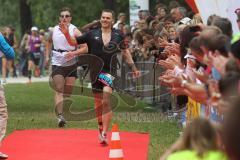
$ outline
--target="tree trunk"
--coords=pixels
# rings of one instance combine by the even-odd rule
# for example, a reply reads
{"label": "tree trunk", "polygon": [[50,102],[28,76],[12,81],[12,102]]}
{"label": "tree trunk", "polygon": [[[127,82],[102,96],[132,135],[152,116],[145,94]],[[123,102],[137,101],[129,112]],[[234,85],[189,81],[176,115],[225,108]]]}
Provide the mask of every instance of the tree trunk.
{"label": "tree trunk", "polygon": [[31,12],[30,3],[27,3],[27,0],[19,0],[20,16],[21,29],[21,33],[22,35],[32,27],[32,16]]}
{"label": "tree trunk", "polygon": [[110,9],[114,11],[115,11],[116,7],[116,0],[103,0],[104,5],[106,9]]}

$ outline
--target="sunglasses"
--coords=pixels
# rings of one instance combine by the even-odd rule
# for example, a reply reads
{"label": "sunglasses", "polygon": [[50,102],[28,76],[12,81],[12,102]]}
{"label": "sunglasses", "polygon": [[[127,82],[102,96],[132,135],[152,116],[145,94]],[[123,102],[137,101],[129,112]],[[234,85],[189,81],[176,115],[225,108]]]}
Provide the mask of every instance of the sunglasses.
{"label": "sunglasses", "polygon": [[61,18],[68,18],[72,16],[69,15],[60,15]]}

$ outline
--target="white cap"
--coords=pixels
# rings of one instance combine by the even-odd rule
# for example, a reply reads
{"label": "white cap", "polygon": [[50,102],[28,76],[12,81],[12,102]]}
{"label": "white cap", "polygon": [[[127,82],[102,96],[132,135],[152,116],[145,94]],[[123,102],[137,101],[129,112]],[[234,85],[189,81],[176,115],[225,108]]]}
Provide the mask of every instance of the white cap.
{"label": "white cap", "polygon": [[54,28],[52,27],[48,27],[48,31],[53,31]]}
{"label": "white cap", "polygon": [[34,25],[31,29],[31,31],[38,31],[38,28],[35,26]]}
{"label": "white cap", "polygon": [[186,17],[182,19],[181,19],[179,23],[179,24],[183,24],[187,25],[191,24],[191,19],[187,17]]}
{"label": "white cap", "polygon": [[188,53],[188,55],[187,53],[184,57],[185,59],[189,58],[197,60],[195,59],[197,58],[193,55]]}

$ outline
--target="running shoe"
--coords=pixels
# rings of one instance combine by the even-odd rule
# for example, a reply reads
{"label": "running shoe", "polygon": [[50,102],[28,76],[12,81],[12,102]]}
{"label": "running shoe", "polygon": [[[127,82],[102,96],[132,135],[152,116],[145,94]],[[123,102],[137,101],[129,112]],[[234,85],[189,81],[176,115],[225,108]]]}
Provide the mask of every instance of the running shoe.
{"label": "running shoe", "polygon": [[1,80],[0,84],[1,82],[1,85],[5,85],[6,84],[6,80]]}
{"label": "running shoe", "polygon": [[0,160],[5,159],[9,158],[7,157],[9,156],[1,152],[0,153]]}
{"label": "running shoe", "polygon": [[63,115],[60,114],[60,116],[59,114],[57,120],[58,118],[58,127],[61,128],[65,126],[66,124],[66,122],[63,116]]}
{"label": "running shoe", "polygon": [[105,145],[109,144],[107,142],[107,134],[104,132],[103,132],[100,134],[99,135],[100,144]]}

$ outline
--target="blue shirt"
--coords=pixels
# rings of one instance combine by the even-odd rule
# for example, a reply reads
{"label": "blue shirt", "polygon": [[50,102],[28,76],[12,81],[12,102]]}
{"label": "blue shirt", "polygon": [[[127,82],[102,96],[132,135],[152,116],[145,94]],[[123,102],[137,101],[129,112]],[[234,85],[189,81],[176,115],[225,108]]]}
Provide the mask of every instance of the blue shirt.
{"label": "blue shirt", "polygon": [[2,34],[0,34],[0,51],[3,52],[3,53],[6,57],[8,59],[13,59],[15,55],[14,50],[11,46],[7,43]]}
{"label": "blue shirt", "polygon": [[221,75],[220,74],[216,69],[217,68],[212,67],[212,75],[213,79],[219,81],[221,79]]}
{"label": "blue shirt", "polygon": [[205,153],[204,153],[202,157],[199,157],[195,151],[191,150],[181,150],[183,151],[179,151],[171,154],[167,159],[168,160],[228,160],[228,159],[225,154],[219,151],[209,151]]}

